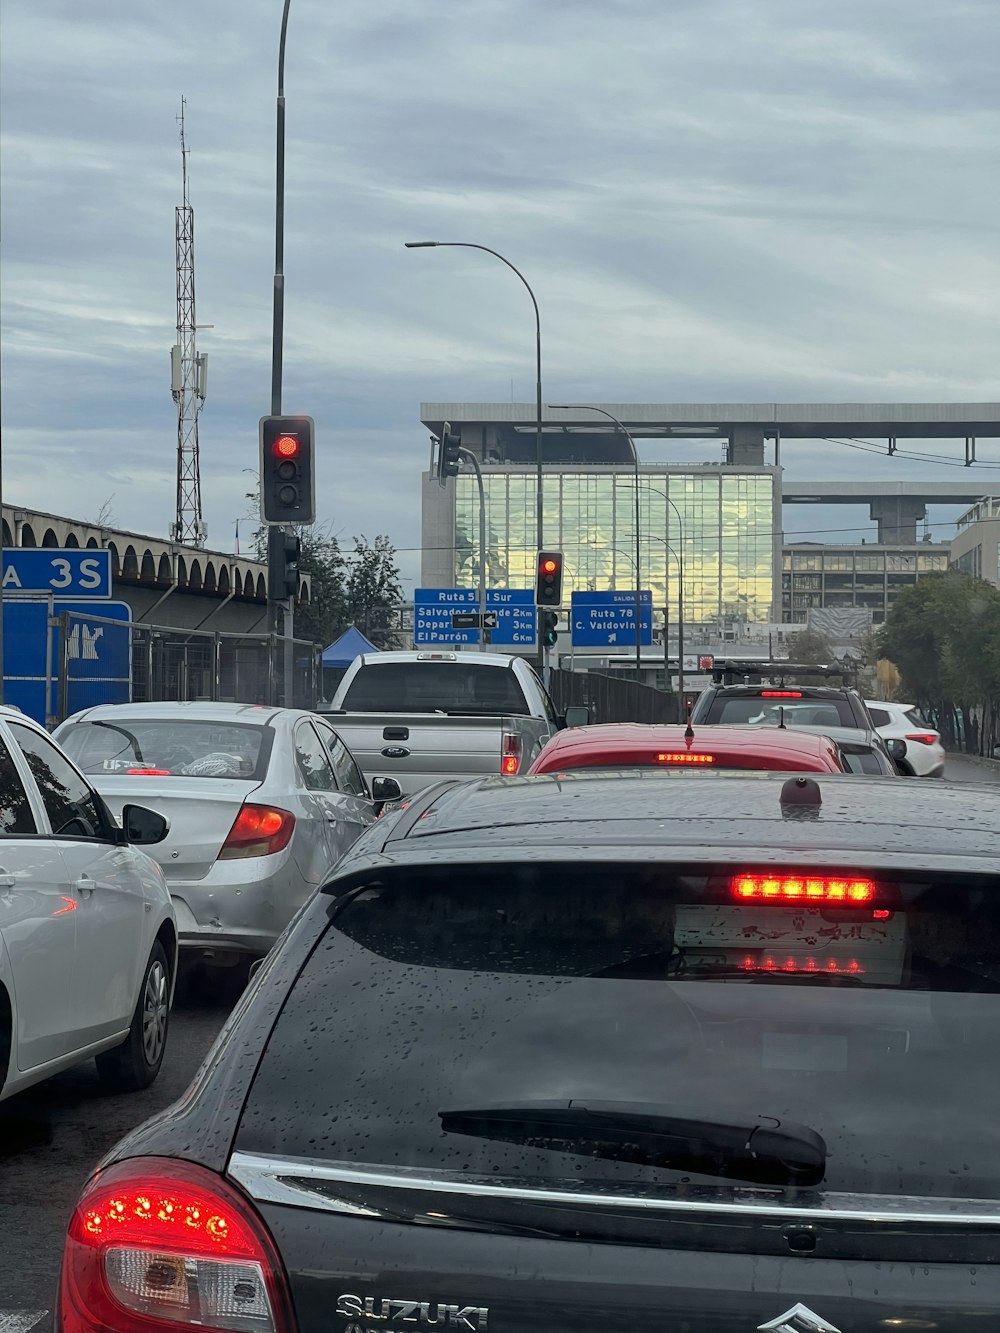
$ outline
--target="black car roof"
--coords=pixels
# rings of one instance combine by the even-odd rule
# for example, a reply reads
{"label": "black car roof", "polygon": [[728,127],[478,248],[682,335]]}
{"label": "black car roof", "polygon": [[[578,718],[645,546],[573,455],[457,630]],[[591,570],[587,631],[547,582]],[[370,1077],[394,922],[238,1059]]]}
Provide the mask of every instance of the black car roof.
{"label": "black car roof", "polygon": [[[809,775],[819,788],[820,805],[791,807],[780,799],[790,775],[778,773],[684,774],[654,770],[578,770],[568,774],[444,783],[418,794],[400,814],[384,821],[378,860],[417,863],[435,860],[530,859],[670,859],[698,862],[823,865],[966,870],[1000,874],[1000,784],[948,784],[821,774]],[[341,864],[345,874],[359,867],[350,852]],[[366,854],[376,850],[365,838]]]}

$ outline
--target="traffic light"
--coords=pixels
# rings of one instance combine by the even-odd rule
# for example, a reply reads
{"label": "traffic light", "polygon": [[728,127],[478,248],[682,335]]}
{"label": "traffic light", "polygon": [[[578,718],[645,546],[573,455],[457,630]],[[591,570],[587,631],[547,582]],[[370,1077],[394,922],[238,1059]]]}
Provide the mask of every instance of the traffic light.
{"label": "traffic light", "polygon": [[437,457],[437,473],[439,480],[443,482],[448,478],[457,475],[460,470],[461,441],[459,436],[452,433],[450,422],[443,422]]}
{"label": "traffic light", "polygon": [[312,524],[316,517],[314,458],[314,423],[311,417],[268,416],[260,419],[260,487],[262,515],[265,522],[275,524]]}
{"label": "traffic light", "polygon": [[558,638],[557,628],[558,622],[558,614],[553,611],[542,611],[540,615],[541,629],[541,640],[543,645],[550,648],[556,645]]}
{"label": "traffic light", "polygon": [[563,555],[559,552],[538,552],[535,602],[537,606],[548,607],[560,607],[562,600]]}
{"label": "traffic light", "polygon": [[281,601],[297,596],[299,584],[299,565],[301,553],[301,543],[298,536],[286,531],[273,531],[269,534],[268,549],[268,596],[270,600]]}

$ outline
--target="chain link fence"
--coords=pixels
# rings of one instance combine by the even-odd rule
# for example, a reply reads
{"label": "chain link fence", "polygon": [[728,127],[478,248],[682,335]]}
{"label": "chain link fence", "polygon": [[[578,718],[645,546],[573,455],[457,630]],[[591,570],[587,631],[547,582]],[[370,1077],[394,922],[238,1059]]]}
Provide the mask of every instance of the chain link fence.
{"label": "chain link fence", "polygon": [[[91,613],[63,612],[50,623],[49,656],[56,668],[46,703],[47,721],[57,722],[79,709],[105,703],[209,700],[271,705],[283,703],[285,641],[279,636],[190,630],[121,621]],[[322,677],[319,646],[312,642],[292,640],[292,684],[290,706],[312,708],[320,696]]]}

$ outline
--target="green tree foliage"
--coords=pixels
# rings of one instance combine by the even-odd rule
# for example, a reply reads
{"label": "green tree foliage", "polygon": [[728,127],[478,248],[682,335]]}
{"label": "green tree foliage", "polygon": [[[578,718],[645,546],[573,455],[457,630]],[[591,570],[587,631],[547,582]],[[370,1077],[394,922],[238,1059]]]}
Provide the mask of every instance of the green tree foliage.
{"label": "green tree foliage", "polygon": [[[395,551],[386,534],[378,534],[371,543],[364,535],[353,537],[354,551],[347,557],[327,524],[296,527],[301,544],[300,571],[310,576],[311,602],[295,606],[294,636],[327,646],[353,624],[381,649],[399,646],[398,609],[403,597]],[[267,561],[267,527],[260,519],[259,478],[254,474],[255,488],[245,494],[249,504],[245,519],[250,528],[249,551],[257,560]]]}
{"label": "green tree foliage", "polygon": [[1000,591],[988,583],[955,570],[926,575],[897,595],[879,635],[879,652],[895,664],[901,675],[903,697],[916,703],[935,718],[948,744],[988,754],[1000,740]]}
{"label": "green tree foliage", "polygon": [[403,601],[395,550],[385,534],[378,534],[372,543],[363,536],[354,538],[354,551],[349,563],[345,591],[349,619],[379,648],[391,648],[397,646],[396,610]]}

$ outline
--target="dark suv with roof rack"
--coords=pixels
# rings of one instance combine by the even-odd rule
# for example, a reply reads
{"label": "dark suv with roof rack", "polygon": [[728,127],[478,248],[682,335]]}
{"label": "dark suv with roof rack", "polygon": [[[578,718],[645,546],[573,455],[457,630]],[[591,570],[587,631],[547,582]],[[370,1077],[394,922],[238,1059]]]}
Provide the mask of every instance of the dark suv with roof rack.
{"label": "dark suv with roof rack", "polygon": [[714,724],[777,724],[781,717],[789,728],[798,724],[818,728],[825,726],[852,728],[869,734],[875,727],[860,694],[852,688],[817,685],[801,685],[780,680],[776,683],[711,684],[703,691],[696,701],[691,714],[691,723]]}
{"label": "dark suv with roof rack", "polygon": [[120,1143],[87,1185],[68,1227],[56,1324],[61,1333],[216,1330],[250,1333],[402,1333],[406,1329],[485,1333],[867,1333],[894,1328],[956,1333],[996,1327],[1000,1300],[1000,787],[882,783],[842,775],[581,773],[435,785],[365,832],[286,931],[183,1099]]}

